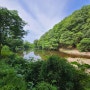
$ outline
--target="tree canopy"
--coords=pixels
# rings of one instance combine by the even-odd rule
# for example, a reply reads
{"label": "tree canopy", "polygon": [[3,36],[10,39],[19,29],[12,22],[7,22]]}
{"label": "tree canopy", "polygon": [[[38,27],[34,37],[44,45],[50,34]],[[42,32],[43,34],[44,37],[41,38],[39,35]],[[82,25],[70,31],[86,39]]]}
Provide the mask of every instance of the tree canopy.
{"label": "tree canopy", "polygon": [[[90,5],[86,5],[88,6],[83,6],[81,9],[74,12],[69,16],[65,18],[60,22],[57,24],[51,29],[43,35],[41,37],[38,41],[37,46],[38,48],[45,49],[59,49],[57,48],[65,46],[66,47],[70,46],[76,48],[81,41],[82,39],[86,38],[90,38]],[[90,51],[90,49],[87,49],[87,51]],[[85,51],[84,49],[83,51]],[[82,48],[82,45],[81,46]]]}
{"label": "tree canopy", "polygon": [[[22,42],[21,40],[22,38],[26,33],[26,32],[23,28],[26,24],[20,17],[18,14],[19,13],[15,10],[9,10],[6,8],[0,7],[0,51],[3,45],[8,45],[10,48],[12,46],[13,48],[14,42],[15,41],[19,41],[17,42],[21,41]],[[15,51],[15,48],[14,49]]]}

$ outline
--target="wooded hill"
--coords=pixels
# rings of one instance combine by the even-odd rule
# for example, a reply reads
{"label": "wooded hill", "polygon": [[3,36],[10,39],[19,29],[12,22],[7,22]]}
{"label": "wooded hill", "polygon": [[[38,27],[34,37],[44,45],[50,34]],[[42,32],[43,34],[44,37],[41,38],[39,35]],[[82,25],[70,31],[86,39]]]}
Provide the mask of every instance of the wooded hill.
{"label": "wooded hill", "polygon": [[81,51],[90,51],[90,5],[86,5],[88,6],[84,6],[79,10],[77,10],[74,12],[69,16],[63,19],[62,21],[57,24],[51,29],[43,35],[41,37],[39,40],[35,40],[34,42],[36,47],[38,47],[40,49],[57,49],[61,47],[68,48],[68,47],[77,48]]}

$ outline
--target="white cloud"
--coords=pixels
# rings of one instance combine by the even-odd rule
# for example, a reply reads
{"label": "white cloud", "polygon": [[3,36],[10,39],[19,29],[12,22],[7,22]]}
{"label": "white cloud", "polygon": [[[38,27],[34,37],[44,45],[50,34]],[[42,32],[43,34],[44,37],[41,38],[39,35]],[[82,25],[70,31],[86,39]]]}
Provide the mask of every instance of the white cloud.
{"label": "white cloud", "polygon": [[67,4],[68,0],[62,0],[64,1],[56,0],[0,0],[0,6],[6,7],[7,8],[11,10],[18,10],[20,17],[28,23],[28,25],[24,28],[28,30],[29,30],[30,34],[29,32],[28,36],[25,37],[26,40],[30,40],[31,42],[35,39],[37,39],[48,30],[53,27],[53,25],[60,21],[61,20],[65,17],[65,13],[63,12]]}
{"label": "white cloud", "polygon": [[53,0],[49,0],[45,1],[41,0],[38,0],[35,4],[34,0],[32,5],[29,5],[29,7],[34,14],[35,15],[36,15],[38,21],[37,22],[37,23],[40,22],[39,25],[41,22],[41,26],[43,26],[46,30],[44,31],[47,31],[50,27],[51,29],[53,25],[61,20],[63,20],[61,19],[65,17],[65,16],[63,12],[63,8],[64,9],[66,5],[68,0],[66,0],[62,1],[62,4],[60,4],[60,0],[56,0],[56,2]]}

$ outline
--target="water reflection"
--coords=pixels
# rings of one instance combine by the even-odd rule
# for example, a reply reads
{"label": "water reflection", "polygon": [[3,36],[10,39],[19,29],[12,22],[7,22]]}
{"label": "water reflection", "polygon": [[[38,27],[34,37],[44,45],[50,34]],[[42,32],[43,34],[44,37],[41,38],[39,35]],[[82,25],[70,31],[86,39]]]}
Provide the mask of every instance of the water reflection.
{"label": "water reflection", "polygon": [[40,59],[42,58],[38,55],[35,55],[34,51],[30,51],[29,53],[25,52],[24,53],[24,58],[27,59],[34,58],[34,60]]}
{"label": "water reflection", "polygon": [[26,59],[30,59],[32,56],[34,59],[35,60],[40,59],[44,60],[48,58],[50,56],[55,55],[59,55],[57,56],[68,58],[66,57],[79,58],[89,58],[90,60],[90,57],[80,55],[76,55],[68,54],[62,52],[56,51],[52,51],[38,50],[33,50],[25,52],[24,53],[24,58]]}

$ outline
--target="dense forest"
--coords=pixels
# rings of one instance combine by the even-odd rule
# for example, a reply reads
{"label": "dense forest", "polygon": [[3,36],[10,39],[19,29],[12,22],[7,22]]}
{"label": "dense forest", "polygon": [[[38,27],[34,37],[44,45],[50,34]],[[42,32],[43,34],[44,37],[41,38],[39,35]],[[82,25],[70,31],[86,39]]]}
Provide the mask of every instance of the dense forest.
{"label": "dense forest", "polygon": [[35,40],[34,42],[36,47],[40,49],[47,49],[45,50],[55,49],[53,50],[60,48],[76,48],[81,51],[90,51],[90,5],[86,6],[83,6],[81,9],[74,12],[69,16],[67,17],[57,24],[51,29],[43,35],[41,37],[39,40]]}
{"label": "dense forest", "polygon": [[[33,44],[30,43],[21,39],[28,33],[23,29],[26,24],[18,14],[19,13],[15,10],[9,10],[6,8],[0,7],[0,90],[90,90],[90,77],[89,73],[86,73],[85,70],[86,68],[90,68],[90,65],[86,64],[79,64],[76,62],[69,63],[66,59],[58,57],[59,56],[51,56],[46,60],[38,60],[36,61],[32,58],[28,59],[28,60],[23,58],[20,54],[22,51],[22,54],[24,50],[29,50],[27,49],[33,48]],[[49,47],[55,50],[56,48],[60,42],[58,41],[59,39],[63,42],[64,42],[63,35],[68,32],[66,30],[65,33],[63,33],[64,28],[66,28],[66,23],[64,24],[63,25],[65,27],[59,30],[61,32],[62,30],[62,35],[58,32],[59,27],[58,26],[60,25],[56,25],[53,27],[58,29],[55,29],[51,30],[44,35],[43,35],[39,41],[35,40],[35,47],[37,47],[37,41],[39,46],[41,49],[42,47],[41,45],[40,47],[40,43],[43,44],[43,49]],[[77,32],[76,34],[78,39],[76,40],[81,40],[80,43],[81,46],[85,39],[85,43],[86,41],[85,45],[88,44],[90,44],[89,36],[89,32],[84,34],[86,38],[82,38],[84,31],[85,30],[79,30],[82,32]],[[69,34],[65,34],[68,36],[68,35],[73,36],[72,33],[76,32],[76,28],[75,31],[72,28],[71,30],[75,32],[72,32],[68,31]],[[58,24],[65,23],[68,19],[68,18]],[[89,7],[89,6],[85,7],[84,6],[82,10],[87,8],[88,11]],[[76,46],[76,44],[72,44],[70,40],[70,45]],[[43,43],[40,42],[44,39]],[[53,30],[55,30],[55,33],[53,33]],[[55,34],[60,34],[60,35],[53,35]],[[85,49],[85,50],[89,50],[89,48]],[[60,44],[60,45],[64,44],[65,43]],[[50,46],[51,44],[53,47]],[[67,24],[69,24],[68,21]],[[79,43],[79,41],[76,42]],[[47,40],[46,38],[47,36]],[[52,37],[52,41],[51,39]],[[76,68],[75,66],[76,64]]]}

